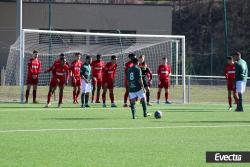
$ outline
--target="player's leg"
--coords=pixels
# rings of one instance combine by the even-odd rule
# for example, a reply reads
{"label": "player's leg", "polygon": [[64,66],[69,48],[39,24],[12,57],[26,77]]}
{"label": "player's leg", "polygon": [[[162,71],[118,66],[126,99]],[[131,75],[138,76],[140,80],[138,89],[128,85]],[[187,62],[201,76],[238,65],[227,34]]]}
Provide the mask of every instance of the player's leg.
{"label": "player's leg", "polygon": [[84,108],[85,106],[85,95],[87,86],[86,88],[86,83],[83,79],[81,85],[82,89],[80,90],[82,90],[81,99],[81,107]]}
{"label": "player's leg", "polygon": [[91,92],[92,88],[91,83],[88,83],[86,87],[85,100],[85,107],[90,107],[88,104],[89,99],[89,95]]}
{"label": "player's leg", "polygon": [[101,80],[97,80],[97,90],[96,99],[95,103],[100,103],[100,99],[99,101],[100,97],[100,93],[102,85],[102,81]]}
{"label": "player's leg", "polygon": [[37,84],[34,84],[33,87],[33,103],[39,103],[36,101],[37,91]]}
{"label": "player's leg", "polygon": [[125,79],[125,88],[124,99],[124,103],[123,107],[128,107],[127,102],[129,94],[128,89],[128,83]]}
{"label": "player's leg", "polygon": [[62,85],[60,85],[59,88],[59,96],[58,107],[60,108],[62,103],[63,95],[64,86]]}
{"label": "player's leg", "polygon": [[77,90],[77,86],[75,85],[73,85],[73,103],[76,104],[76,98]]}
{"label": "player's leg", "polygon": [[165,87],[165,103],[167,104],[171,104],[171,102],[169,100],[169,87]]}
{"label": "player's leg", "polygon": [[150,89],[148,85],[146,88],[145,86],[146,94],[146,98],[147,104],[148,106],[152,106],[152,104],[150,102]]}
{"label": "player's leg", "polygon": [[92,92],[91,103],[95,102],[94,101],[95,92],[96,88],[96,80],[93,79],[92,82],[92,87],[93,85]]}
{"label": "player's leg", "polygon": [[238,102],[237,106],[236,111],[242,111],[243,113],[243,103],[242,105],[243,98],[243,94],[245,90],[244,86],[244,82],[242,81],[237,81],[236,84],[236,89],[238,96],[239,101]]}
{"label": "player's leg", "polygon": [[107,86],[107,82],[106,82],[104,83],[103,84],[103,90],[102,95],[103,107],[106,107],[106,100]]}
{"label": "player's leg", "polygon": [[228,108],[229,112],[232,108],[232,103],[231,90],[228,90],[228,98],[229,110]]}
{"label": "player's leg", "polygon": [[81,91],[81,86],[79,85],[75,88],[77,88],[76,91],[76,95],[75,100],[78,105],[78,98]]}
{"label": "player's leg", "polygon": [[109,88],[109,94],[111,102],[111,107],[117,107],[117,105],[115,103],[114,95],[114,91],[113,87],[111,88]]}
{"label": "player's leg", "polygon": [[233,90],[233,95],[235,102],[235,104],[238,104],[239,99],[238,98],[236,91],[237,90]]}
{"label": "player's leg", "polygon": [[129,93],[130,99],[130,106],[132,115],[132,119],[136,119],[136,115],[135,117],[136,112],[135,105],[136,100],[136,96],[132,95],[130,94],[132,93]]}
{"label": "player's leg", "polygon": [[28,100],[30,92],[31,84],[27,84],[26,92],[25,97],[26,98],[25,103],[28,103]]}
{"label": "player's leg", "polygon": [[158,86],[157,97],[157,104],[161,103],[160,102],[160,99],[162,87],[160,86]]}
{"label": "player's leg", "polygon": [[57,84],[57,82],[55,78],[52,78],[50,82],[49,91],[48,92],[47,99],[47,103],[45,107],[49,107],[51,104],[51,97],[56,88]]}
{"label": "player's leg", "polygon": [[143,90],[139,90],[141,91],[136,92],[136,97],[138,97],[140,99],[143,110],[143,116],[146,117],[151,115],[147,112],[147,106],[146,102],[145,93]]}

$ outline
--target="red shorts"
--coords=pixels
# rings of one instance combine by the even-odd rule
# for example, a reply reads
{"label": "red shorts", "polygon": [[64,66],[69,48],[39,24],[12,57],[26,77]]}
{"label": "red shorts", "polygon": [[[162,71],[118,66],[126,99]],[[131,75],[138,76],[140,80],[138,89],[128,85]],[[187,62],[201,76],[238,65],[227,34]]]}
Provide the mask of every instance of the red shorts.
{"label": "red shorts", "polygon": [[170,86],[170,80],[166,80],[162,81],[159,81],[158,86],[158,88],[163,88],[168,89]]}
{"label": "red shorts", "polygon": [[65,78],[63,77],[52,77],[52,78],[50,82],[50,86],[53,87],[60,86],[58,87],[63,87],[65,83]]}
{"label": "red shorts", "polygon": [[114,81],[110,79],[111,80],[106,81],[103,81],[103,88],[107,86],[108,89],[113,89],[114,87]]}
{"label": "red shorts", "polygon": [[98,79],[96,80],[92,79],[92,85],[95,86],[97,84],[98,87],[102,86],[102,79]]}
{"label": "red shorts", "polygon": [[234,79],[228,79],[227,82],[227,90],[230,91],[236,91],[236,88]]}
{"label": "red shorts", "polygon": [[31,76],[28,76],[27,81],[26,79],[26,84],[29,85],[37,85],[38,83],[38,75],[35,79]]}
{"label": "red shorts", "polygon": [[80,76],[76,76],[78,77],[75,77],[75,81],[72,77],[72,84],[71,82],[72,87],[82,86],[81,85],[81,80]]}

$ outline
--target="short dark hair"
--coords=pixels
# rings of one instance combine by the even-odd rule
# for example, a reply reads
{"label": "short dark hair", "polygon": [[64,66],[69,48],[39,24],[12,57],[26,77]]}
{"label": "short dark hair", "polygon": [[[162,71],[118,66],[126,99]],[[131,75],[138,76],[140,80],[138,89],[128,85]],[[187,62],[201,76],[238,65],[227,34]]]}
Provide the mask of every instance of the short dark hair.
{"label": "short dark hair", "polygon": [[137,58],[135,57],[137,56],[133,53],[129,53],[128,57],[131,59]]}
{"label": "short dark hair", "polygon": [[86,60],[90,60],[91,58],[91,56],[87,55],[85,59]]}
{"label": "short dark hair", "polygon": [[112,55],[111,58],[111,60],[117,59],[116,55]]}
{"label": "short dark hair", "polygon": [[166,60],[168,58],[166,57],[162,57],[162,60]]}
{"label": "short dark hair", "polygon": [[39,51],[35,50],[34,49],[33,54],[37,54],[38,52]]}
{"label": "short dark hair", "polygon": [[77,53],[75,53],[76,56],[81,55],[78,51]]}
{"label": "short dark hair", "polygon": [[135,58],[132,60],[133,64],[138,64],[138,60],[139,59]]}
{"label": "short dark hair", "polygon": [[227,56],[227,60],[232,60],[233,58],[233,56]]}
{"label": "short dark hair", "polygon": [[61,52],[60,57],[64,57],[66,56],[62,53]]}
{"label": "short dark hair", "polygon": [[97,54],[96,57],[98,59],[99,59],[103,56],[101,54]]}

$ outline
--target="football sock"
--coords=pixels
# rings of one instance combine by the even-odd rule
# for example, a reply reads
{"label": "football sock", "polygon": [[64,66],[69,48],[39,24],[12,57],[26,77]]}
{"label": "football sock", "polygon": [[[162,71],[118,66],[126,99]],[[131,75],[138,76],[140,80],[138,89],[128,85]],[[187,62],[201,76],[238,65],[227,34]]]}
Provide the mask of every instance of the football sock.
{"label": "football sock", "polygon": [[150,92],[148,90],[146,93],[146,100],[148,104],[150,100]]}
{"label": "football sock", "polygon": [[77,100],[80,94],[80,91],[79,88],[76,94],[76,100]]}
{"label": "football sock", "polygon": [[88,105],[89,95],[89,93],[86,93],[85,96],[85,105]]}
{"label": "football sock", "polygon": [[238,106],[240,110],[243,110],[242,101],[242,95],[243,94],[239,93],[239,105]]}
{"label": "football sock", "polygon": [[57,104],[62,104],[63,92],[64,91],[59,91],[59,103]]}
{"label": "football sock", "polygon": [[232,100],[231,96],[229,97],[228,98],[229,107],[232,107]]}
{"label": "football sock", "polygon": [[100,97],[100,89],[102,88],[97,88],[97,92],[96,101],[99,101]]}
{"label": "football sock", "polygon": [[73,90],[73,100],[75,103],[76,99],[76,92],[77,91]]}
{"label": "football sock", "polygon": [[33,91],[33,102],[37,101],[36,100],[36,92],[38,91],[34,90]]}
{"label": "football sock", "polygon": [[169,93],[167,92],[165,92],[165,100],[168,101],[169,95]]}
{"label": "football sock", "polygon": [[160,92],[158,90],[157,95],[157,100],[161,99],[160,98]]}
{"label": "football sock", "polygon": [[52,93],[50,90],[48,93],[47,100],[47,104],[49,104],[51,99]]}
{"label": "football sock", "polygon": [[92,92],[92,96],[91,100],[93,103],[94,99],[95,91],[95,86],[93,86]]}
{"label": "football sock", "polygon": [[103,91],[102,96],[102,100],[105,105],[106,102],[106,95]]}
{"label": "football sock", "polygon": [[143,100],[141,104],[142,104],[142,105],[144,116],[145,118],[147,115],[147,106],[145,100]]}
{"label": "football sock", "polygon": [[131,106],[132,118],[135,119],[135,111],[136,113],[135,108],[135,104],[136,103],[132,102],[131,101],[130,108]]}
{"label": "football sock", "polygon": [[110,99],[112,104],[114,103],[114,94],[112,93],[108,94],[110,95]]}
{"label": "football sock", "polygon": [[85,103],[85,93],[82,93],[81,96],[81,104],[84,105]]}
{"label": "football sock", "polygon": [[236,104],[238,104],[239,99],[238,98],[234,93],[234,99]]}
{"label": "football sock", "polygon": [[28,101],[29,93],[31,91],[27,90],[26,89],[26,94],[25,98],[26,96],[26,101]]}

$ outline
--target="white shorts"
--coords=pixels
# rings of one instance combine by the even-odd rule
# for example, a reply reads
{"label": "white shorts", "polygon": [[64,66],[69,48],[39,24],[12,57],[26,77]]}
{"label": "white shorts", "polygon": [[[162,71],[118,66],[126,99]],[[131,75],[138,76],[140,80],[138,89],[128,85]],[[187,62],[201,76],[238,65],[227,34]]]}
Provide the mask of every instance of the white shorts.
{"label": "white shorts", "polygon": [[139,90],[141,91],[133,92],[129,92],[129,99],[133,99],[138,98],[140,99],[145,98],[145,94],[143,90]]}
{"label": "white shorts", "polygon": [[236,92],[239,93],[244,93],[246,88],[246,82],[244,81],[236,81]]}
{"label": "white shorts", "polygon": [[86,84],[85,80],[82,80],[81,89],[82,87],[82,93],[90,93],[92,91],[92,87],[91,82],[87,83]]}

